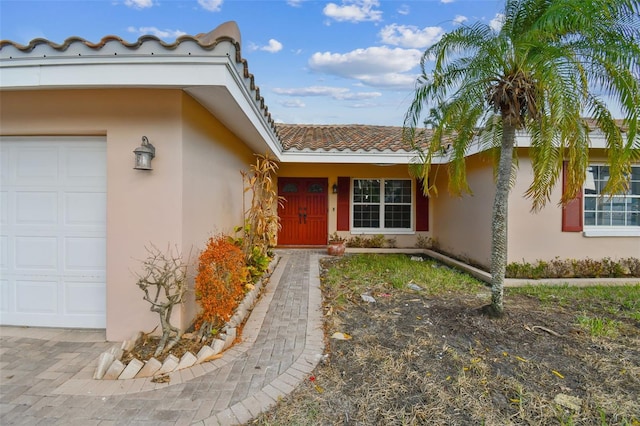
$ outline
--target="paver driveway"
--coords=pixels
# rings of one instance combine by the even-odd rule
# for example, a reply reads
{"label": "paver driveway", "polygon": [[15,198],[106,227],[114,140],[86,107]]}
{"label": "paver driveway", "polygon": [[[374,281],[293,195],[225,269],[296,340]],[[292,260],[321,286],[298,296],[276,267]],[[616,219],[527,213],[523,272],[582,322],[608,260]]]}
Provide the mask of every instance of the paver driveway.
{"label": "paver driveway", "polygon": [[0,424],[131,425],[241,424],[247,422],[271,406],[308,376],[322,356],[323,348],[321,297],[319,286],[319,260],[323,253],[317,250],[277,250],[280,261],[244,328],[242,342],[224,353],[221,359],[172,373],[170,384],[156,384],[147,379],[119,381],[95,381],[91,379],[98,355],[114,344],[104,341],[104,332],[69,330],[55,330],[0,327]]}

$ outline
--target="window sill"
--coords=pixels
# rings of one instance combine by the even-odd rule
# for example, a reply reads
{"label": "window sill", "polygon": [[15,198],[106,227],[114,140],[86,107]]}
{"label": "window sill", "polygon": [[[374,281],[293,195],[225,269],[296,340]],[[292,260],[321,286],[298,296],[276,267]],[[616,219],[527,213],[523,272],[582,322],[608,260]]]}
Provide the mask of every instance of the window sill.
{"label": "window sill", "polygon": [[633,227],[633,229],[615,228],[590,228],[592,229],[585,228],[583,232],[583,237],[640,237],[640,228]]}
{"label": "window sill", "polygon": [[407,230],[377,229],[352,229],[350,232],[352,236],[365,235],[414,235],[416,232],[413,230]]}

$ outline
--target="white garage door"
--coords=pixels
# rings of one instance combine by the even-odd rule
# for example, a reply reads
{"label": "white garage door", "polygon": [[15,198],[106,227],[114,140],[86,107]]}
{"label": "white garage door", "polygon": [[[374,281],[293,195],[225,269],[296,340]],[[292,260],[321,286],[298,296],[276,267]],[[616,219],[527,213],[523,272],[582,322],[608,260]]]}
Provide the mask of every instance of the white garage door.
{"label": "white garage door", "polygon": [[106,143],[104,138],[32,138],[5,138],[0,139],[0,323],[8,325],[97,328],[105,328],[106,320]]}

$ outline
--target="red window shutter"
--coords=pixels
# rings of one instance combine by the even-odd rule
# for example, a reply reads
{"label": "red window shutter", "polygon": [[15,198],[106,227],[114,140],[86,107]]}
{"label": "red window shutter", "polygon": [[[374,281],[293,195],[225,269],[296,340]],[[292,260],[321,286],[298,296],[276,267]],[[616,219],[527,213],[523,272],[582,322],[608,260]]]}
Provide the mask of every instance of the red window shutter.
{"label": "red window shutter", "polygon": [[349,224],[350,218],[350,177],[338,177],[337,212],[337,231],[348,231],[350,228]]}
{"label": "red window shutter", "polygon": [[[580,191],[576,197],[565,206],[562,208],[562,232],[579,232],[583,231],[583,191]],[[566,185],[568,164],[565,160],[563,164],[563,176],[562,185],[563,195]]]}
{"label": "red window shutter", "polygon": [[429,201],[428,197],[424,195],[423,188],[423,181],[417,179],[416,196],[415,204],[416,206],[416,219],[415,221],[416,231],[429,231]]}

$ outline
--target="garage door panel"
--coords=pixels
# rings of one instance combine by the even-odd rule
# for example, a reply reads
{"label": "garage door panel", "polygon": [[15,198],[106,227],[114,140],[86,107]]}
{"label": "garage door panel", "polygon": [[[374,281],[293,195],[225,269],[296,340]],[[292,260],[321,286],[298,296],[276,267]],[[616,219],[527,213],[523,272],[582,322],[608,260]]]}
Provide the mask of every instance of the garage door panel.
{"label": "garage door panel", "polygon": [[8,280],[2,279],[0,282],[0,312],[4,313],[10,311],[11,302],[10,304],[11,296],[10,285]]}
{"label": "garage door panel", "polygon": [[10,177],[9,170],[9,161],[10,151],[8,146],[0,146],[0,178],[2,182],[8,182]]}
{"label": "garage door panel", "polygon": [[23,183],[32,183],[41,182],[51,184],[52,180],[57,181],[59,177],[59,167],[58,160],[59,150],[55,145],[51,147],[25,147],[16,151],[16,171],[15,175],[17,180]]}
{"label": "garage door panel", "polygon": [[16,224],[20,225],[25,224],[35,224],[56,225],[58,222],[58,193],[54,191],[43,192],[27,191],[16,192],[16,208],[15,212]]}
{"label": "garage door panel", "polygon": [[54,237],[20,236],[16,236],[15,253],[15,263],[16,269],[43,270],[56,271],[58,268],[58,239]]}
{"label": "garage door panel", "polygon": [[74,237],[70,238],[65,238],[65,270],[103,271],[106,267],[105,263],[106,257],[106,242],[104,238],[92,237]]}
{"label": "garage door panel", "polygon": [[53,314],[58,312],[58,281],[40,281],[16,280],[16,313],[23,313]]}
{"label": "garage door panel", "polygon": [[64,211],[64,225],[95,226],[104,226],[106,223],[106,204],[107,200],[106,193],[84,192],[65,192]]}
{"label": "garage door panel", "polygon": [[6,269],[8,266],[8,257],[9,253],[8,248],[8,237],[6,236],[0,236],[0,269]]}
{"label": "garage door panel", "polygon": [[103,152],[100,150],[78,147],[76,148],[69,148],[65,153],[65,157],[66,171],[65,176],[68,178],[76,178],[80,177],[87,178],[106,178],[106,164],[104,160]]}
{"label": "garage door panel", "polygon": [[0,288],[0,324],[35,326],[102,328],[106,323],[106,146],[104,138],[88,137],[0,137],[1,186],[0,201],[0,265],[2,269]]}
{"label": "garage door panel", "polygon": [[106,308],[104,298],[98,296],[102,288],[102,284],[93,282],[66,282],[65,300],[66,314],[90,314],[104,317]]}
{"label": "garage door panel", "polygon": [[0,225],[6,226],[8,223],[8,192],[6,191],[0,191]]}

